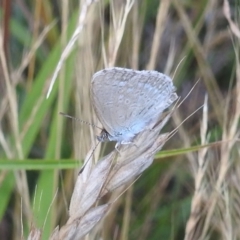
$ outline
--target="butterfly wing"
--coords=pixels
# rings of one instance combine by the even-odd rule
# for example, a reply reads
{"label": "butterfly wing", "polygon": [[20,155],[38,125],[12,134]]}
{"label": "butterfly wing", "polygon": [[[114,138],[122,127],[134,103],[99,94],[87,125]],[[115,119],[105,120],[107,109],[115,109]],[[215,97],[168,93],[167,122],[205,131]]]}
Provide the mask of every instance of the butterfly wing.
{"label": "butterfly wing", "polygon": [[92,81],[91,95],[94,108],[97,115],[103,126],[109,134],[113,137],[115,141],[121,141],[130,139],[145,128],[150,123],[156,122],[163,111],[172,104],[172,102],[176,100],[177,96],[171,79],[164,74],[154,71],[135,71],[130,69],[116,68],[111,68],[109,69],[102,70],[94,74]]}

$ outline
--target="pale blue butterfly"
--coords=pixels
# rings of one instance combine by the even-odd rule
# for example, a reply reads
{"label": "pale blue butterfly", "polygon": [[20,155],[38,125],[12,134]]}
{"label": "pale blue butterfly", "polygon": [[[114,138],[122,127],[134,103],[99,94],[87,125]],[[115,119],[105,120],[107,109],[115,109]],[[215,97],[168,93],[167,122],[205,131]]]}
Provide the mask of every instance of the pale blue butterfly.
{"label": "pale blue butterfly", "polygon": [[102,130],[101,135],[96,138],[101,142],[108,141],[115,141],[119,144],[126,144],[131,143],[136,135],[145,129],[157,123],[163,111],[171,105],[178,97],[175,92],[176,90],[172,82],[171,78],[157,71],[137,71],[129,69],[115,67],[113,68],[109,68],[99,71],[94,74],[92,79],[91,94],[92,102],[97,116],[102,124],[104,129]]}

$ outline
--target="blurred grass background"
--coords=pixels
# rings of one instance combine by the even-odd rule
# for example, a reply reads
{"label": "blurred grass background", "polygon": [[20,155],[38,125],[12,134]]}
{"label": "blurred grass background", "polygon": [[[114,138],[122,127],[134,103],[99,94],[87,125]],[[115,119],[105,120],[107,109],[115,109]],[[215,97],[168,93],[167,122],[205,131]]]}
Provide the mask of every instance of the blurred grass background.
{"label": "blurred grass background", "polygon": [[[157,70],[173,77],[179,95],[183,99],[199,79],[199,81],[189,96],[176,111],[172,120],[164,130],[170,131],[179,125],[187,117],[205,103],[205,107],[200,109],[181,126],[176,134],[156,157],[154,163],[119,200],[94,235],[96,239],[195,239],[240,239],[240,192],[239,129],[240,101],[239,26],[235,26],[233,22],[239,23],[239,0],[229,2],[232,23],[228,18],[226,1],[209,0],[197,1],[182,0],[102,1],[87,1],[3,0],[1,4],[0,59],[0,239],[18,239],[27,237],[32,227],[42,228],[42,239],[48,239],[55,226],[64,224],[68,215],[68,205],[78,171],[86,154],[95,140],[96,130],[86,125],[63,118],[58,112],[65,112],[89,122],[99,125],[92,109],[89,94],[91,76],[98,70],[111,66]],[[54,71],[62,53],[73,33],[81,23],[83,26],[69,56],[64,61],[50,96],[47,100],[46,94]],[[79,20],[80,13],[86,8],[84,18]],[[208,144],[211,146],[204,148],[199,147]],[[106,147],[112,149],[113,145],[109,144]],[[190,147],[199,146],[196,150]]]}

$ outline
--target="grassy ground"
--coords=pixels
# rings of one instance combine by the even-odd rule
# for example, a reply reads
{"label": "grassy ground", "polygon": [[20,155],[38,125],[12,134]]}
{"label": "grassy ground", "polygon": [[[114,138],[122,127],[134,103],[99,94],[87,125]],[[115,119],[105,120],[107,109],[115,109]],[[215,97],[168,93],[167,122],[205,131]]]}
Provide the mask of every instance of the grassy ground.
{"label": "grassy ground", "polygon": [[[240,239],[240,166],[239,153],[240,81],[239,48],[240,44],[239,9],[239,0],[229,2],[213,0],[193,1],[180,0],[124,1],[89,1],[52,1],[4,0],[1,6],[0,57],[0,239],[34,239],[64,239],[65,234],[77,225],[81,227],[80,233],[85,234],[90,233],[87,239],[152,239]],[[108,176],[102,175],[98,164],[89,181],[84,185],[78,174],[83,161],[96,143],[97,130],[90,126],[62,117],[58,112],[64,112],[99,126],[100,124],[94,114],[89,95],[90,81],[94,72],[109,66],[115,66],[139,69],[157,70],[171,76],[183,103],[174,112],[170,120],[161,133],[170,132],[177,127],[177,133],[167,141],[156,138],[149,133],[142,143],[138,157],[142,157],[141,149],[146,149],[145,155],[157,141],[165,144],[162,150],[155,155],[155,161],[133,182],[124,182],[116,189],[110,185],[120,179],[122,172],[116,172],[111,175],[107,166],[114,164],[112,159],[104,159],[112,163],[105,166]],[[114,145],[108,144],[97,147],[95,154],[96,160],[114,149]],[[56,80],[48,99],[46,97],[50,82],[56,75]],[[107,187],[101,179],[109,179]],[[112,190],[105,195],[105,189]],[[75,185],[80,193],[73,189]]]}

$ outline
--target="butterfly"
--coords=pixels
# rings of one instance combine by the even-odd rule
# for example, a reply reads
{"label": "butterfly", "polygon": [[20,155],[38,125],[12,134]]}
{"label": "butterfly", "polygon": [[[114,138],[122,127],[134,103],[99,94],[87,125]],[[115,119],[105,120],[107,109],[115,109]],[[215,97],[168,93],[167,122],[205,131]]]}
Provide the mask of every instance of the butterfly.
{"label": "butterfly", "polygon": [[164,110],[168,108],[178,97],[175,92],[176,90],[170,77],[157,71],[139,71],[123,68],[116,67],[112,68],[107,68],[97,72],[93,75],[91,83],[91,90],[90,90],[93,107],[98,118],[103,126],[103,129],[101,133],[97,138],[100,142],[115,141],[119,144],[127,144],[131,143],[136,135],[145,129],[157,123]]}

